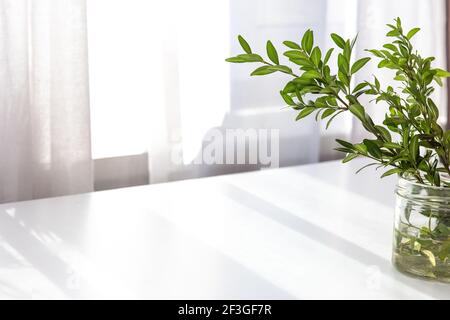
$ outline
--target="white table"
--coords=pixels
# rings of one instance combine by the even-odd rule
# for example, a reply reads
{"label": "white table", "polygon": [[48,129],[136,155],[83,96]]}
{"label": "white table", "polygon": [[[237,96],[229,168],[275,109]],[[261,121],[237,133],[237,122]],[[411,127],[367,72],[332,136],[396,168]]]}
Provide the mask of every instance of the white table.
{"label": "white table", "polygon": [[354,172],[361,164],[356,162],[349,165],[330,162],[319,164],[138,187],[55,198],[0,205],[0,298],[134,298],[167,299],[265,299],[306,298],[409,299],[450,298],[450,286],[410,278],[395,271],[390,262],[394,200],[394,176],[381,181],[377,178],[381,173],[370,168],[355,177]]}

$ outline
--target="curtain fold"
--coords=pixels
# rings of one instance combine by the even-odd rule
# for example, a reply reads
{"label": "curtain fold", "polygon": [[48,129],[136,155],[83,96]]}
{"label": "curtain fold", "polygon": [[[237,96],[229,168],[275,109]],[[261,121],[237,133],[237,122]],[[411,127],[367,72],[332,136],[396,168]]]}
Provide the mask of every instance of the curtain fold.
{"label": "curtain fold", "polygon": [[90,136],[88,74],[87,67],[86,8],[85,0],[0,0],[0,7],[0,94],[0,202],[14,201],[92,191],[93,190]]}

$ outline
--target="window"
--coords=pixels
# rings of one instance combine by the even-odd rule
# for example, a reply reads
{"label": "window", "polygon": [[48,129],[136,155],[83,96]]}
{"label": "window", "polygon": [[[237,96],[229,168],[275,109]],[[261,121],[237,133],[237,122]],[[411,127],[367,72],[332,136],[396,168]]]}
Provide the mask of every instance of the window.
{"label": "window", "polygon": [[89,68],[92,141],[92,153],[94,159],[144,153],[148,145],[148,120],[150,108],[155,108],[155,102],[152,98],[150,88],[155,85],[156,80],[152,77],[153,61],[152,42],[148,31],[153,29],[149,16],[152,11],[153,2],[149,1],[129,0],[91,0],[87,2],[88,24]]}
{"label": "window", "polygon": [[[236,34],[243,34],[258,52],[265,52],[265,39],[269,38],[281,48],[281,42],[286,39],[299,39],[302,32],[307,28],[313,27],[316,31],[316,41],[320,46],[331,45],[328,38],[330,30],[351,36],[355,34],[356,20],[353,16],[356,10],[355,0],[340,1],[320,0],[312,2],[308,0],[261,0],[256,7],[251,1],[233,0],[212,1],[206,0],[183,0],[160,1],[132,0],[89,0],[88,5],[88,25],[92,151],[94,159],[115,157],[145,153],[152,149],[157,149],[151,141],[157,136],[161,146],[181,141],[185,163],[190,163],[201,147],[201,142],[206,132],[212,127],[224,125],[224,121],[231,119],[226,125],[239,125],[244,121],[247,126],[260,127],[270,123],[281,128],[281,139],[295,140],[295,137],[319,129],[311,118],[310,123],[301,128],[291,121],[292,114],[280,114],[279,109],[284,106],[278,94],[282,75],[249,79],[248,75],[253,68],[247,65],[234,68],[224,62],[224,58],[241,50],[236,40]],[[287,152],[294,156],[291,163],[297,163],[300,156],[309,152],[303,150],[291,151]],[[350,131],[352,123],[343,117],[342,124],[334,128]]]}

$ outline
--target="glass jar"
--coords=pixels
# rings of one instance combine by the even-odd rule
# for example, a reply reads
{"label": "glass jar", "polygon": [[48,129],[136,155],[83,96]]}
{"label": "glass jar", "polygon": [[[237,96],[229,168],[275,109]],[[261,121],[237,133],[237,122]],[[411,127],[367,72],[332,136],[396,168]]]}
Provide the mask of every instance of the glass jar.
{"label": "glass jar", "polygon": [[399,178],[396,190],[397,197],[396,202],[393,251],[393,264],[402,272],[416,276],[450,283],[450,187],[435,187],[417,183],[407,178]]}

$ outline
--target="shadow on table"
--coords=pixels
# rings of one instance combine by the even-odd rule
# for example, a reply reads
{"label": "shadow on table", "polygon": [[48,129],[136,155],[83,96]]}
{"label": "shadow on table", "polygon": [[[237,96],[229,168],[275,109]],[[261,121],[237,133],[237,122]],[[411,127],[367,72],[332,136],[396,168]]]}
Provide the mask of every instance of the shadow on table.
{"label": "shadow on table", "polygon": [[28,299],[32,298],[32,294],[31,290],[28,292],[21,289],[12,285],[12,284],[6,281],[0,280],[0,300],[6,299],[10,300],[11,299]]}
{"label": "shadow on table", "polygon": [[[153,226],[158,229],[145,229],[145,234],[141,234],[149,243],[145,252],[136,251],[137,257],[143,254],[150,258],[146,260],[138,260],[139,264],[133,266],[146,270],[154,270],[150,275],[144,274],[142,279],[138,275],[130,280],[157,286],[161,285],[168,293],[175,282],[184,281],[182,287],[188,289],[197,286],[196,291],[200,285],[199,276],[203,279],[208,276],[211,281],[206,284],[208,291],[210,286],[216,286],[207,296],[199,296],[203,299],[222,299],[235,296],[250,300],[256,296],[262,299],[293,299],[291,295],[283,289],[257,274],[231,257],[195,239],[189,238],[175,230],[171,222],[157,215],[146,215],[149,219],[142,222]],[[1,261],[3,254],[0,249],[0,267],[10,267],[31,268],[40,272],[52,283],[70,298],[81,298],[83,292],[71,289],[68,285],[70,266],[48,247],[47,241],[42,241],[38,238],[51,234],[58,235],[59,240],[82,251],[83,238],[77,235],[76,231],[67,232],[67,225],[73,226],[85,220],[79,215],[66,216],[64,210],[52,212],[56,215],[39,215],[47,211],[39,212],[43,207],[32,213],[24,214],[12,208],[0,211],[0,240],[9,246],[20,255],[22,264],[18,265],[17,261],[8,253],[8,261]],[[25,279],[9,279],[4,283],[0,277],[0,299],[3,295],[8,298],[31,298],[33,283],[24,283]],[[123,230],[123,226],[117,225],[117,229],[113,226],[105,225],[105,228],[112,228],[117,235]],[[120,260],[121,250],[139,250],[131,246],[118,249],[117,255]],[[21,292],[18,287],[30,287],[30,292]],[[242,279],[245,279],[246,289],[242,288]],[[65,219],[65,223],[54,223],[60,219]],[[78,232],[82,235],[83,227],[79,226]],[[157,252],[163,252],[160,260]],[[157,293],[163,298],[172,296],[165,296],[161,293]],[[128,273],[134,270],[121,270]],[[63,204],[59,204],[62,210]],[[199,269],[204,271],[199,273]]]}
{"label": "shadow on table", "polygon": [[8,271],[23,267],[25,266],[25,263],[6,249],[4,244],[5,240],[0,237],[0,269],[2,272],[0,273],[0,300],[6,298],[18,299],[25,298],[29,297],[29,293],[25,292],[18,288],[12,285],[11,282],[1,279],[1,277],[6,278],[2,275],[3,271],[6,271],[6,276],[9,278]]}
{"label": "shadow on table", "polygon": [[242,205],[246,206],[266,217],[271,219],[291,229],[340,253],[344,254],[350,258],[368,266],[373,265],[379,267],[381,272],[385,274],[389,274],[397,280],[410,287],[437,299],[449,294],[449,289],[448,285],[436,283],[420,281],[408,277],[393,271],[393,267],[389,261],[345,239],[303,219],[290,212],[271,203],[243,189],[231,184],[224,183],[224,192],[228,197]]}
{"label": "shadow on table", "polygon": [[364,159],[357,159],[344,164],[335,161],[331,161],[314,164],[314,170],[310,170],[309,165],[295,167],[292,171],[307,175],[322,182],[337,188],[342,188],[358,195],[379,203],[388,207],[394,208],[395,202],[395,196],[394,192],[396,180],[394,175],[381,179],[380,177],[386,169],[377,170],[373,167],[369,167],[356,174],[359,169],[371,162]]}
{"label": "shadow on table", "polygon": [[[9,209],[0,213],[0,230],[1,240],[6,242],[10,246],[25,259],[26,263],[31,265],[43,274],[55,285],[70,297],[75,298],[76,292],[72,290],[68,289],[67,283],[69,266],[61,259],[57,256],[43,243],[33,235],[33,228],[22,221],[20,224],[15,215],[7,212],[15,209]],[[16,289],[6,283],[0,282],[0,291],[13,292],[18,293]],[[16,265],[19,261],[9,257],[14,260],[10,262]],[[23,265],[24,261],[22,261],[21,267],[28,267]],[[28,284],[31,290],[33,284]]]}

